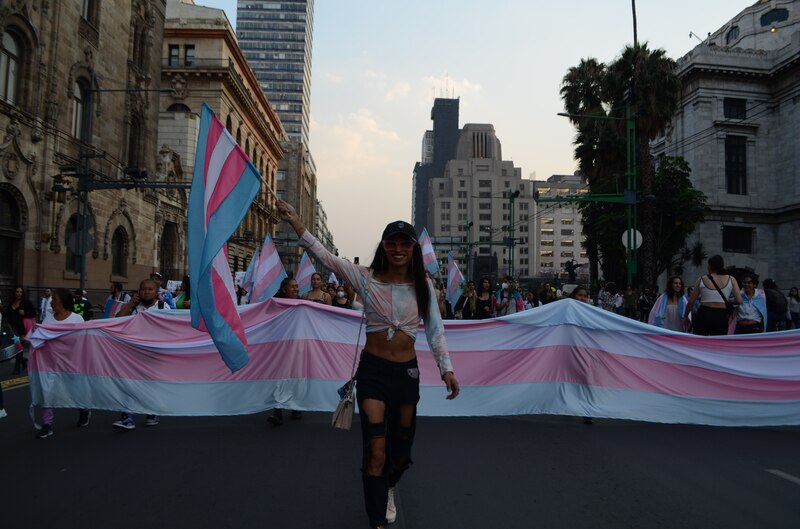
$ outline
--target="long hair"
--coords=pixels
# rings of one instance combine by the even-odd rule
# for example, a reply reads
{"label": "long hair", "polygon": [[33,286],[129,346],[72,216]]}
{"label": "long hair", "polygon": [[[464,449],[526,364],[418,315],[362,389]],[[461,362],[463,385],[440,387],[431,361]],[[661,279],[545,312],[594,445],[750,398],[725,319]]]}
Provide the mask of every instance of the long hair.
{"label": "long hair", "polygon": [[295,278],[291,277],[285,277],[281,282],[278,290],[273,297],[278,298],[286,298],[286,288],[290,282]]}
{"label": "long hair", "polygon": [[[493,294],[491,281],[489,277],[487,276],[482,276],[478,284],[477,291],[477,295],[481,295],[484,291],[489,293],[491,297],[492,293]],[[484,281],[487,281],[489,285],[489,289],[484,289],[483,286]]]}
{"label": "long hair", "polygon": [[[664,292],[667,296],[668,299],[673,299],[677,300],[681,298],[684,294],[685,290],[685,285],[681,277],[676,275],[669,278],[666,285]],[[675,279],[681,280],[682,288],[678,293],[674,293],[672,289],[672,284]]]}
{"label": "long hair", "polygon": [[[421,248],[419,242],[415,242],[412,249],[412,258],[409,264],[408,273],[412,276],[414,285],[419,316],[424,319],[427,318],[428,312],[430,305],[430,293],[426,276]],[[388,260],[381,241],[378,245],[370,267],[374,272],[382,273],[388,270]]]}
{"label": "long hair", "polygon": [[[800,294],[797,287],[793,286],[789,291],[788,297],[793,298],[798,301],[800,301]],[[792,291],[794,291],[794,294],[792,294]]]}

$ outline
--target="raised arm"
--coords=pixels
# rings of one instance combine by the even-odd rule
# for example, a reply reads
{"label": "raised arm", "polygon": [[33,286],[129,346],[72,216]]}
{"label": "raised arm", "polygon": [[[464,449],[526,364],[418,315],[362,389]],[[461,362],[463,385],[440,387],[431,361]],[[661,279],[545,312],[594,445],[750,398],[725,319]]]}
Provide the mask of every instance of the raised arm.
{"label": "raised arm", "polygon": [[346,279],[349,283],[353,284],[360,296],[364,297],[368,273],[367,268],[352,263],[331,253],[307,230],[293,207],[285,201],[279,200],[277,206],[281,218],[290,224],[299,238],[299,244],[307,249],[327,267]]}

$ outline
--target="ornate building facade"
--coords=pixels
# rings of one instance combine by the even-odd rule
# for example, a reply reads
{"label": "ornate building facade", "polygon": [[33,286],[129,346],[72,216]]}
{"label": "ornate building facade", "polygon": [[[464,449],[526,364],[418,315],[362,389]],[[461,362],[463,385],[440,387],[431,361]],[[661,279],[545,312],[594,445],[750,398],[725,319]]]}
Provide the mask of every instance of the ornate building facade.
{"label": "ornate building facade", "polygon": [[[88,246],[81,248],[77,234],[80,223],[75,188],[76,174],[90,175],[91,180],[114,180],[123,178],[128,168],[155,174],[157,157],[158,85],[165,7],[165,0],[83,0],[63,3],[44,0],[4,0],[0,6],[0,185],[0,290],[2,297],[14,283],[34,289],[45,287],[79,287],[78,252],[86,251],[86,284],[90,291],[106,290],[109,282],[119,280],[132,289],[158,265],[158,250],[168,219],[159,210],[160,199],[156,193],[132,190],[93,190],[88,197]],[[54,189],[54,180],[60,183],[60,192]]]}
{"label": "ornate building facade", "polygon": [[[278,219],[274,202],[278,164],[284,156],[280,142],[287,137],[278,116],[269,103],[238,45],[235,33],[223,11],[194,4],[191,0],[167,0],[161,75],[162,88],[171,89],[162,93],[158,137],[161,165],[167,168],[165,177],[174,178],[170,171],[178,171],[190,178],[193,171],[201,105],[207,103],[247,154],[261,175],[261,190],[228,247],[231,268],[233,272],[245,270],[256,246],[261,243],[268,232],[274,237]],[[187,205],[185,193],[175,191],[174,196],[179,199],[174,214],[185,224]],[[181,255],[186,256],[185,238],[181,238]],[[185,259],[178,262],[185,270]]]}

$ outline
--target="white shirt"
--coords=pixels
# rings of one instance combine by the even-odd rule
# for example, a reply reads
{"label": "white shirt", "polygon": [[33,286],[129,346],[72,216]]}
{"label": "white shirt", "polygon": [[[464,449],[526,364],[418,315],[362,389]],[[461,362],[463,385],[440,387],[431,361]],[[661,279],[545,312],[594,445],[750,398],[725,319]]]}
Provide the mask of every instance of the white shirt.
{"label": "white shirt", "polygon": [[160,302],[164,305],[159,309],[159,300],[156,300],[151,306],[147,307],[141,303],[140,303],[132,310],[131,315],[137,314],[137,313],[150,311],[155,310],[171,310],[171,308],[165,300]]}
{"label": "white shirt", "polygon": [[69,316],[63,320],[57,320],[54,315],[51,308],[51,312],[47,314],[47,315],[42,323],[45,324],[60,324],[83,323],[84,319],[78,314],[74,312],[70,312]]}
{"label": "white shirt", "polygon": [[42,322],[47,319],[47,317],[53,314],[52,304],[51,306],[52,297],[43,297],[40,303],[40,317],[42,318]]}

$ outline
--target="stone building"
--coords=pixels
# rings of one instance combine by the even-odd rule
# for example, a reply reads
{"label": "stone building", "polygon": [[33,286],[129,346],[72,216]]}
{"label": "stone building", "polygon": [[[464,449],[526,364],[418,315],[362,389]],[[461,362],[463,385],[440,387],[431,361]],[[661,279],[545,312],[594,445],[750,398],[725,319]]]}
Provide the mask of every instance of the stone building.
{"label": "stone building", "polygon": [[[521,179],[521,169],[514,166],[513,162],[502,159],[501,145],[491,124],[466,124],[460,132],[453,159],[446,162],[443,176],[430,178],[429,185],[427,229],[441,262],[446,262],[448,250],[452,251],[466,277],[476,278],[486,274],[494,278],[509,273],[518,278],[528,279],[534,271],[531,250],[531,237],[534,220],[533,181]],[[469,258],[462,250],[463,242],[472,243]],[[509,238],[514,240],[514,246],[509,244]]]}
{"label": "stone building", "polygon": [[[162,59],[161,82],[164,88],[171,88],[173,92],[161,94],[158,138],[159,154],[165,178],[177,178],[176,170],[189,180],[193,172],[199,125],[199,115],[203,102],[207,103],[250,158],[261,176],[261,189],[228,247],[231,268],[233,272],[245,270],[257,244],[261,243],[268,232],[273,236],[278,219],[274,202],[278,163],[284,157],[280,142],[287,138],[277,114],[271,107],[237,43],[236,35],[223,10],[196,5],[192,0],[167,0]],[[184,235],[188,203],[186,192],[171,192],[177,200],[175,205],[162,205],[161,209],[180,221],[179,233]],[[180,270],[186,270],[186,237],[180,237],[179,242],[181,252],[176,264]]]}
{"label": "stone building", "polygon": [[[284,153],[284,157],[279,164],[277,175],[277,196],[293,205],[307,228],[312,229],[317,225],[316,215],[317,207],[317,188],[316,169],[313,159],[301,141],[287,140],[280,143]],[[297,244],[297,237],[292,228],[286,222],[278,223],[275,239],[276,246],[285,268],[288,273],[295,272],[303,251]]]}
{"label": "stone building", "polygon": [[[538,205],[532,251],[532,269],[540,280],[568,280],[567,263],[578,264],[588,264],[587,254],[582,247],[583,233],[582,216],[576,203],[567,202],[563,203],[542,203]],[[551,198],[580,195],[588,191],[586,183],[578,173],[571,175],[553,175],[545,181],[533,181],[534,187],[540,198]],[[576,278],[581,284],[588,284],[588,265],[577,271]]]}
{"label": "stone building", "polygon": [[[693,235],[693,239],[702,243],[708,255],[721,254],[728,265],[753,268],[762,278],[773,277],[783,288],[800,282],[800,240],[797,236],[800,231],[800,144],[797,139],[800,134],[800,0],[762,0],[745,9],[678,61],[678,71],[683,87],[678,109],[669,128],[651,144],[655,156],[682,156],[690,163],[693,185],[708,196],[709,214]],[[695,277],[705,270],[687,271],[687,278]]]}
{"label": "stone building", "polygon": [[[165,9],[165,0],[84,0],[67,2],[43,0],[4,0],[0,5],[0,188],[0,291],[3,298],[11,285],[21,284],[34,291],[45,286],[78,288],[79,282],[77,251],[78,203],[74,194],[76,174],[90,174],[93,180],[114,180],[122,178],[127,168],[156,174],[158,105],[158,84]],[[106,291],[110,280],[119,280],[132,289],[158,265],[158,240],[166,224],[151,193],[133,190],[97,190],[89,193],[86,287]],[[64,191],[53,191],[57,179]],[[91,300],[100,301],[98,292]]]}

